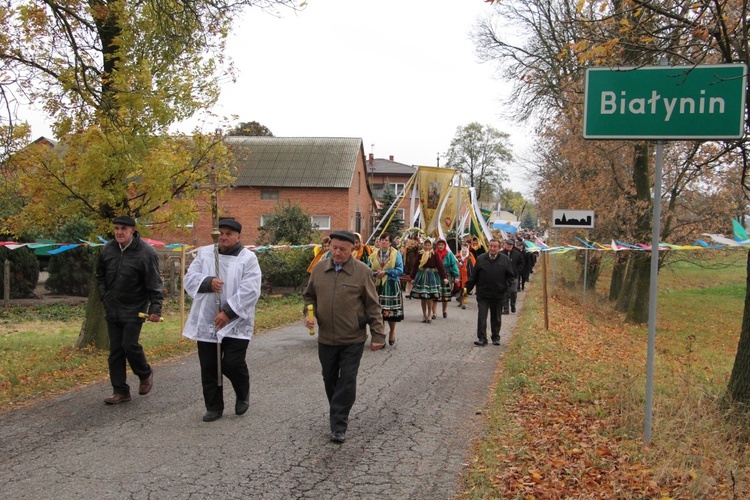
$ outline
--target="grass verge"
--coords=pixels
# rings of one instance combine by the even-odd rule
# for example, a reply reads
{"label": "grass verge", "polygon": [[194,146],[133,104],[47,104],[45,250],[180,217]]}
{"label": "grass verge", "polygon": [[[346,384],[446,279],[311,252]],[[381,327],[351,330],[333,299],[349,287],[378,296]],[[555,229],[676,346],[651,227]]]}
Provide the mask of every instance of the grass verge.
{"label": "grass verge", "polygon": [[[76,387],[100,381],[108,377],[107,352],[91,348],[79,349],[75,347],[86,306],[51,305],[28,308],[7,309],[0,312],[0,352],[0,413],[44,397],[66,391]],[[165,360],[195,352],[195,342],[180,336],[180,315],[173,303],[164,309],[164,323],[145,323],[141,335],[141,343],[146,351],[150,363],[157,364]],[[301,319],[302,297],[297,295],[281,298],[261,298],[256,309],[255,330],[256,335]]]}
{"label": "grass verge", "polygon": [[[647,325],[628,325],[607,301],[592,293],[583,307],[580,290],[561,289],[549,298],[550,330],[544,331],[541,265],[525,300],[523,315],[497,372],[496,389],[487,412],[487,435],[475,445],[459,498],[750,498],[750,465],[748,420],[742,415],[728,413],[721,403],[734,360],[741,324],[745,287],[745,269],[736,253],[671,266],[660,273],[652,437],[651,446],[644,446],[645,382],[647,339]],[[604,272],[598,284],[606,289],[608,275]]]}

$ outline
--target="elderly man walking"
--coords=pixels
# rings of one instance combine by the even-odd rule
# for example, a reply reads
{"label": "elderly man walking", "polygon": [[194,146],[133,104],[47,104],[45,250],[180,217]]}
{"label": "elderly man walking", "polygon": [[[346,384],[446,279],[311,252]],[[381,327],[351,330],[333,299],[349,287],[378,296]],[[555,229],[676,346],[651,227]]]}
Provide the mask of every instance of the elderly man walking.
{"label": "elderly man walking", "polygon": [[242,225],[233,218],[221,218],[218,223],[219,234],[217,246],[207,246],[200,248],[184,279],[185,290],[194,300],[182,335],[197,342],[205,407],[204,422],[212,422],[222,417],[224,409],[223,387],[220,379],[225,375],[232,384],[236,396],[235,415],[243,415],[249,409],[249,372],[246,360],[246,352],[253,333],[255,309],[261,290],[261,271],[256,255],[244,247],[240,241]]}
{"label": "elderly man walking", "polygon": [[500,345],[500,336],[502,308],[508,285],[515,277],[511,260],[500,251],[500,240],[492,239],[489,244],[489,250],[478,257],[472,274],[467,283],[467,290],[471,291],[475,286],[478,309],[477,332],[478,340],[473,343],[477,346],[486,346],[488,342],[487,337],[487,314],[490,313],[491,338],[494,345]]}
{"label": "elderly man walking", "polygon": [[357,238],[349,231],[335,231],[330,236],[331,258],[320,262],[314,267],[303,295],[305,306],[313,305],[314,320],[305,315],[305,326],[311,329],[318,323],[318,352],[326,393],[330,408],[329,415],[332,442],[341,443],[345,441],[350,411],[356,399],[357,374],[367,337],[366,327],[369,323],[372,337],[370,348],[375,352],[384,346],[385,340],[380,304],[371,269],[351,255]]}
{"label": "elderly man walking", "polygon": [[96,274],[99,295],[104,305],[109,336],[110,350],[108,362],[113,395],[104,400],[105,404],[112,405],[131,401],[130,388],[126,381],[127,376],[126,361],[139,379],[139,394],[146,395],[151,391],[153,384],[153,371],[146,359],[144,351],[138,340],[144,320],[138,314],[146,314],[149,322],[160,322],[163,296],[158,256],[153,248],[142,240],[136,228],[136,220],[129,216],[118,216],[113,219],[115,237],[103,247],[97,263]]}

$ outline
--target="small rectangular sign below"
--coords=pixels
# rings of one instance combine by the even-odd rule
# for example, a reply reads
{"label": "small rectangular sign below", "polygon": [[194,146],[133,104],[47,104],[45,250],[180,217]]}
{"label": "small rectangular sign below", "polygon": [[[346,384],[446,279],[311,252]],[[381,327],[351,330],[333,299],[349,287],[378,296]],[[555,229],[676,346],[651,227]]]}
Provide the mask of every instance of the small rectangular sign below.
{"label": "small rectangular sign below", "polygon": [[555,228],[582,229],[594,229],[595,216],[594,211],[586,210],[565,210],[559,209],[557,210],[553,210],[552,227]]}

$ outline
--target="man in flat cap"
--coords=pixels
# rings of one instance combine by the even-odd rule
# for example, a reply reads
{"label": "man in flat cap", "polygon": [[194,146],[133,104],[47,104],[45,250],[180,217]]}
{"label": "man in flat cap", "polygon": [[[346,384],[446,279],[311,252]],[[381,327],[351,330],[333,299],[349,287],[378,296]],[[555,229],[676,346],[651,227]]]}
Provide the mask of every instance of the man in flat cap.
{"label": "man in flat cap", "polygon": [[500,345],[501,313],[502,306],[508,285],[514,277],[511,260],[501,251],[501,242],[496,239],[491,239],[488,246],[488,251],[480,255],[476,260],[476,264],[473,271],[466,284],[467,291],[472,291],[476,286],[476,297],[478,308],[477,331],[477,339],[473,344],[482,347],[488,345],[487,332],[487,316],[489,311],[490,317],[491,338],[493,345]]}
{"label": "man in flat cap", "polygon": [[110,347],[108,363],[113,395],[103,400],[110,405],[131,401],[130,388],[126,380],[126,359],[139,381],[139,394],[144,395],[151,391],[153,383],[153,371],[147,361],[142,347],[138,342],[144,320],[138,314],[145,313],[149,322],[160,322],[163,296],[158,256],[153,248],[143,241],[135,228],[136,222],[131,216],[118,216],[113,219],[115,238],[103,246],[97,263],[96,274],[99,294],[105,308]]}
{"label": "man in flat cap", "polygon": [[[182,335],[197,342],[203,393],[206,411],[202,420],[209,423],[222,417],[224,409],[223,392],[218,370],[230,380],[235,393],[235,415],[243,415],[249,409],[249,372],[246,360],[246,352],[253,333],[255,308],[261,292],[261,271],[256,255],[244,247],[240,241],[242,225],[232,217],[219,219],[218,228],[220,233],[216,247],[212,245],[200,248],[184,278],[185,291],[194,299]],[[220,355],[220,362],[217,356],[217,342]]]}
{"label": "man in flat cap", "polygon": [[314,267],[303,295],[305,307],[312,304],[315,318],[310,320],[305,314],[305,326],[311,330],[318,323],[318,351],[325,389],[330,408],[329,413],[331,441],[342,444],[345,440],[350,411],[356,399],[357,374],[367,337],[366,327],[369,323],[372,337],[370,347],[375,352],[385,345],[385,338],[380,305],[371,269],[352,255],[357,236],[348,231],[336,231],[330,234],[330,246],[331,258],[320,262]]}

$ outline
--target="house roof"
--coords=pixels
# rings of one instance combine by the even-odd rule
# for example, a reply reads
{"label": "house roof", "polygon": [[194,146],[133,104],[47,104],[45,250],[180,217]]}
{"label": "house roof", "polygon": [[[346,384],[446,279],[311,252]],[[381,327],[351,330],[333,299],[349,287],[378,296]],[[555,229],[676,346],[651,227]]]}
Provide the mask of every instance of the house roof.
{"label": "house roof", "polygon": [[44,136],[41,136],[35,140],[32,144],[46,145],[47,146],[52,147],[56,146],[57,142]]}
{"label": "house roof", "polygon": [[365,167],[367,172],[376,175],[406,175],[411,176],[418,170],[413,166],[400,163],[391,160],[379,158],[371,159],[367,159]]}
{"label": "house roof", "polygon": [[226,143],[231,147],[239,165],[235,186],[274,187],[350,188],[352,184],[358,156],[364,157],[362,139],[353,138],[276,137],[258,136],[233,136],[225,138]]}

